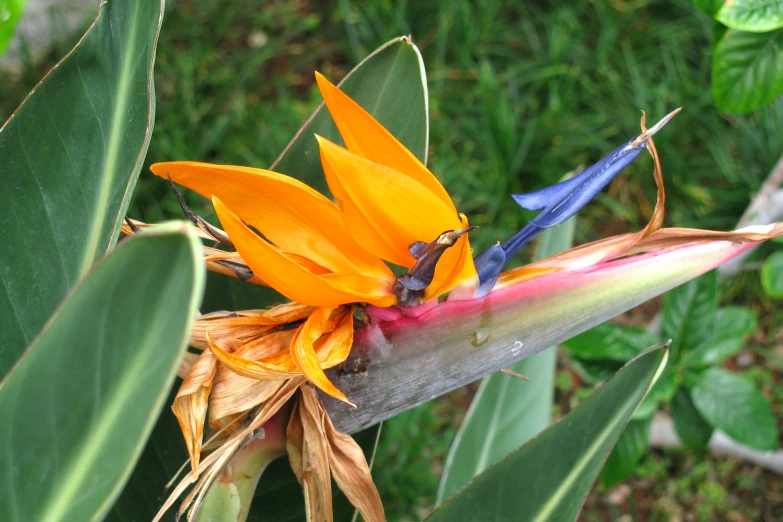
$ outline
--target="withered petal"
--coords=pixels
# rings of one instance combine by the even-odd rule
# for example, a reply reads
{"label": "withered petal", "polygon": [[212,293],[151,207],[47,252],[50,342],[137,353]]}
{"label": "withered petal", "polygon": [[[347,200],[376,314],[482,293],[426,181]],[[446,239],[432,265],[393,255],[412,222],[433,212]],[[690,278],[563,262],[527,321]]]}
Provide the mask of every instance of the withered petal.
{"label": "withered petal", "polygon": [[190,458],[193,474],[197,473],[203,437],[204,424],[207,412],[208,401],[216,370],[217,362],[215,356],[207,349],[199,357],[192,366],[181,386],[173,403],[172,410],[177,418],[184,437]]}

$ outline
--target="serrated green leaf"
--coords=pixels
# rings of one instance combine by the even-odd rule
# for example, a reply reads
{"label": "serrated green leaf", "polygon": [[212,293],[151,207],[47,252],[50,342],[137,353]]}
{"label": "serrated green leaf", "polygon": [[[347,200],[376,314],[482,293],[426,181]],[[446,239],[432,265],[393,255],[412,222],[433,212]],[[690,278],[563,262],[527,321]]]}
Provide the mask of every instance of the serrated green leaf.
{"label": "serrated green leaf", "polygon": [[731,29],[753,32],[766,32],[783,27],[783,1],[777,0],[732,0],[724,2],[715,16],[716,19]]}
{"label": "serrated green leaf", "polygon": [[657,336],[644,329],[609,323],[604,323],[596,327],[574,337],[563,343],[569,354],[584,360],[614,360],[622,362],[628,361],[650,346],[658,342]]}
{"label": "serrated green leaf", "polygon": [[758,321],[752,311],[748,308],[736,306],[731,306],[718,309],[714,328],[711,334],[697,346],[682,355],[681,362],[682,366],[706,366],[720,363],[737,352],[741,350],[747,337],[755,331],[758,325]]}
{"label": "serrated green leaf", "polygon": [[697,345],[703,341],[713,331],[718,301],[718,274],[714,270],[702,276],[678,287],[667,293],[664,298],[662,308],[661,336],[665,339],[672,339],[671,351],[673,364],[677,362],[681,352]]}
{"label": "serrated green leaf", "polygon": [[714,430],[712,426],[704,419],[693,404],[689,392],[683,388],[680,388],[674,398],[671,405],[671,415],[675,429],[681,441],[686,448],[694,449],[703,448],[708,444]]}
{"label": "serrated green leaf", "polygon": [[768,296],[774,299],[778,299],[783,298],[783,251],[778,251],[770,255],[765,261],[762,267],[761,274],[761,281],[763,289]]}
{"label": "serrated green leaf", "polygon": [[[556,347],[552,347],[514,365],[509,369],[531,378],[530,383],[498,372],[485,378],[472,402],[469,410],[458,431],[449,453],[441,479],[436,505],[466,484],[475,476],[550,425],[553,399]],[[540,237],[535,258],[541,259],[571,248],[576,220],[572,218],[558,227],[545,230]]]}
{"label": "serrated green leaf", "polygon": [[4,471],[0,476],[0,519],[6,522],[100,520],[110,508],[127,479],[160,412],[184,352],[203,287],[203,264],[200,243],[187,223],[172,223],[126,241],[80,282],[0,386],[0,443],[5,450]]}
{"label": "serrated green leaf", "polygon": [[729,30],[717,45],[713,57],[712,86],[714,97],[720,110],[734,112],[746,112],[760,107],[777,97],[783,90],[783,69],[779,65],[783,59],[783,29],[767,33],[753,33],[734,30]]}
{"label": "serrated green leaf", "polygon": [[25,8],[26,0],[0,0],[0,58],[5,51],[10,43],[15,31],[17,25]]}
{"label": "serrated green leaf", "polygon": [[103,2],[96,20],[79,43],[40,83],[0,130],[0,155],[3,159],[3,171],[0,177],[0,204],[6,216],[12,216],[12,225],[0,227],[0,244],[5,245],[0,257],[0,343],[0,377],[5,373],[40,329],[77,280],[115,244],[131,193],[145,157],[154,119],[154,90],[152,72],[157,37],[163,10],[161,2],[150,1],[138,2],[110,0]]}
{"label": "serrated green leaf", "polygon": [[[354,69],[341,85],[341,89],[361,104],[384,124],[386,128],[422,160],[426,159],[428,132],[428,115],[425,110],[427,91],[418,50],[406,39],[396,39],[377,50]],[[129,520],[151,520],[158,509],[158,498],[163,494],[165,485],[187,457],[179,428],[172,414],[165,412],[143,454],[139,464],[110,517],[118,522]],[[324,188],[317,143],[313,136],[314,132],[339,142],[334,125],[325,109],[319,106],[277,162],[275,168],[317,187]],[[286,459],[277,459],[264,473],[254,502],[248,520],[256,520],[270,509],[274,509],[274,520],[301,520],[304,507],[301,488],[294,478]],[[223,275],[209,273],[201,311],[257,309],[285,300],[278,293],[268,288],[250,284]],[[354,510],[334,487],[336,521],[350,520]],[[272,508],[263,508],[271,502]]]}
{"label": "serrated green leaf", "polygon": [[752,384],[741,377],[722,368],[710,368],[698,377],[691,390],[693,404],[707,422],[714,427],[721,430],[738,442],[759,450],[769,450],[777,448],[777,431],[776,420],[771,410],[769,402]]}
{"label": "serrated green leaf", "polygon": [[611,486],[623,480],[632,472],[647,450],[653,417],[651,416],[642,419],[629,421],[622,434],[619,438],[600,473],[599,478],[606,486]]}
{"label": "serrated green leaf", "polygon": [[465,488],[445,502],[428,520],[449,522],[494,520],[535,521],[555,521],[574,520],[606,457],[616,442],[634,410],[666,364],[667,352],[662,348],[656,348],[641,354],[600,387],[575,409],[560,421],[477,477]]}

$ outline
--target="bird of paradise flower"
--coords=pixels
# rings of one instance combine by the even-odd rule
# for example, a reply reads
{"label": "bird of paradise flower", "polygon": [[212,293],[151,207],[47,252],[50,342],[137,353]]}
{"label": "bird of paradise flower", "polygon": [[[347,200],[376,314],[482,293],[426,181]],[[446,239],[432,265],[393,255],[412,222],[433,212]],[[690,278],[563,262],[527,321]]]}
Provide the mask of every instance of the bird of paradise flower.
{"label": "bird of paradise flower", "polygon": [[[317,136],[325,176],[335,202],[292,177],[261,169],[190,162],[157,163],[152,172],[211,199],[224,230],[214,227],[182,206],[207,239],[217,240],[230,250],[204,247],[207,268],[274,289],[292,301],[267,310],[230,311],[201,316],[194,326],[190,345],[203,352],[187,356],[179,374],[185,379],[173,404],[190,455],[192,475],[180,482],[164,506],[163,513],[192,482],[199,480],[179,511],[189,506],[191,517],[198,511],[207,491],[227,462],[297,395],[286,429],[288,458],[304,490],[309,520],[331,520],[331,475],[367,521],[384,520],[383,509],[361,450],[350,437],[337,431],[311,384],[352,407],[353,403],[323,372],[346,361],[357,339],[360,350],[377,343],[372,339],[385,324],[384,338],[439,323],[451,325],[494,308],[500,312],[511,303],[562,290],[606,284],[633,271],[677,261],[683,268],[681,277],[692,278],[759,242],[783,234],[783,223],[726,233],[684,229],[661,229],[665,197],[660,167],[652,136],[678,112],[672,112],[654,126],[640,134],[573,178],[533,193],[513,196],[522,207],[541,212],[524,228],[505,242],[473,256],[468,237],[472,229],[465,214],[459,214],[447,191],[425,165],[358,104],[318,73],[317,84],[346,147]],[[502,271],[509,260],[542,230],[557,225],[574,215],[647,147],[654,159],[658,196],[652,219],[642,231],[597,241],[517,269]],[[206,446],[202,446],[206,418],[214,432]],[[408,270],[396,277],[389,263]],[[141,225],[130,221],[125,233],[133,233]]]}

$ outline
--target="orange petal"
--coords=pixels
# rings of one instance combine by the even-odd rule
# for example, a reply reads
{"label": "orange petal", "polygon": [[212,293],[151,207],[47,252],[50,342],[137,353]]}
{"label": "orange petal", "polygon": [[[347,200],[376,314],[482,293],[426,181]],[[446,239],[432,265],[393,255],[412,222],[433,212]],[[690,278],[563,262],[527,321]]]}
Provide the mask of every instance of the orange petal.
{"label": "orange petal", "polygon": [[380,306],[389,306],[392,280],[390,275],[382,277],[388,284],[378,286],[376,294],[365,294],[354,291],[349,287],[333,283],[311,272],[289,258],[252,231],[230,210],[217,198],[213,198],[213,203],[223,227],[234,242],[240,254],[254,272],[273,288],[293,301],[306,305],[321,306],[333,306],[356,302],[366,302]]}
{"label": "orange petal", "polygon": [[366,252],[349,234],[334,203],[313,189],[293,178],[265,170],[246,167],[216,165],[194,162],[170,162],[151,165],[152,172],[165,179],[169,174],[173,181],[189,188],[208,198],[218,197],[244,221],[258,230],[270,241],[284,251],[305,257],[334,272],[346,273],[357,272],[381,276],[389,274],[389,269],[380,260]]}
{"label": "orange petal", "polygon": [[375,255],[401,266],[412,267],[416,262],[407,250],[416,241],[431,242],[446,230],[453,230],[460,227],[460,221],[456,212],[420,182],[395,170],[363,158],[321,137],[317,137],[319,141],[322,161],[328,184],[343,212],[346,225],[354,237],[361,238],[362,246]]}
{"label": "orange petal", "polygon": [[[291,345],[291,356],[303,375],[314,384],[328,394],[336,398],[354,406],[341,391],[332,384],[323,372],[315,350],[314,344],[324,333],[334,308],[325,307],[317,309],[298,330]],[[344,353],[347,358],[353,339],[353,328],[351,324],[350,329],[350,335],[341,331],[344,335],[337,336],[336,340],[343,344],[340,346],[329,346],[328,351]]]}
{"label": "orange petal", "polygon": [[428,170],[424,164],[374,118],[357,103],[345,94],[322,75],[316,71],[316,80],[327,107],[345,143],[348,150],[373,162],[390,167],[414,179],[426,187],[436,196],[456,215],[456,210],[450,197],[438,179]]}

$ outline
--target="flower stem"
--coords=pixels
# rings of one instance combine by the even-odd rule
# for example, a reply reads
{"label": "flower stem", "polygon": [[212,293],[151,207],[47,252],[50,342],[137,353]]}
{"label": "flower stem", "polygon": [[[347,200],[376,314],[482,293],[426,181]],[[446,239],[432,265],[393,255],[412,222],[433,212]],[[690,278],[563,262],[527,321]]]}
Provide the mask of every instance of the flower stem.
{"label": "flower stem", "polygon": [[232,459],[210,489],[196,517],[194,522],[246,522],[255,491],[262,474],[270,462],[286,453],[285,444],[285,429],[288,417],[288,410],[282,416],[280,412],[271,418],[264,426],[264,437],[246,444]]}

